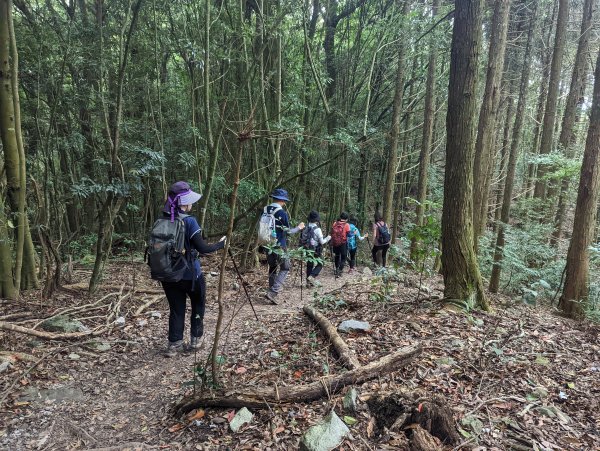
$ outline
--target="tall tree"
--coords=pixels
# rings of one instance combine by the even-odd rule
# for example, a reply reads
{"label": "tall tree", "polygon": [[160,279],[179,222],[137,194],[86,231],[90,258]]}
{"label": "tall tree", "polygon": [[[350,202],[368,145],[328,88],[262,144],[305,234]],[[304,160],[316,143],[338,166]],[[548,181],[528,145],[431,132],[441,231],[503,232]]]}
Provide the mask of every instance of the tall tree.
{"label": "tall tree", "polygon": [[538,6],[535,3],[530,19],[526,45],[523,56],[522,68],[518,101],[513,129],[503,193],[502,204],[494,254],[494,262],[489,284],[489,290],[493,293],[497,293],[501,274],[503,254],[505,240],[506,226],[509,222],[515,176],[521,140],[530,77],[531,61],[531,51]]}
{"label": "tall tree", "polygon": [[[569,0],[559,0],[559,5],[558,14],[553,52],[547,98],[542,131],[539,154],[546,155],[551,152],[553,140],[561,75],[562,62],[565,49],[566,37],[569,13]],[[547,171],[547,166],[541,163],[538,167],[537,180],[535,185],[534,198],[545,199],[547,184],[544,178]]]}
{"label": "tall tree", "polygon": [[[396,177],[398,162],[398,148],[400,132],[400,125],[404,88],[406,44],[403,39],[398,43],[397,64],[392,114],[390,131],[387,146],[387,156],[386,179],[383,194],[383,209],[384,221],[388,224],[392,223],[394,208],[394,197],[396,182]],[[401,23],[405,23],[405,18],[409,10],[409,0],[404,0],[400,14],[401,18]]]}
{"label": "tall tree", "polygon": [[559,302],[559,308],[569,317],[575,318],[583,316],[585,303],[588,298],[589,256],[589,248],[595,238],[594,234],[596,219],[600,181],[600,51],[596,62],[594,87],[590,121],[582,164],[571,240],[567,256],[565,283]]}
{"label": "tall tree", "polygon": [[485,90],[480,110],[473,171],[474,196],[473,205],[473,221],[475,246],[477,249],[478,237],[483,233],[487,220],[488,195],[490,186],[490,173],[492,144],[496,128],[497,114],[500,97],[500,86],[505,54],[510,6],[511,0],[497,0],[495,3],[490,35],[490,41]]}
{"label": "tall tree", "polygon": [[[575,132],[575,126],[579,117],[584,98],[585,84],[585,79],[588,73],[587,56],[588,58],[590,36],[592,32],[592,21],[595,0],[584,0],[581,28],[573,69],[570,86],[563,115],[559,141],[559,145],[566,158],[573,158],[577,141],[577,136]],[[552,244],[557,245],[561,237],[570,179],[566,176],[562,181],[554,223],[555,227],[551,239]]]}
{"label": "tall tree", "polygon": [[473,245],[473,165],[475,130],[474,116],[475,110],[478,67],[482,35],[482,0],[456,0],[452,41],[448,96],[446,162],[444,181],[444,198],[442,220],[442,268],[445,286],[444,298],[472,305],[476,305],[486,310],[490,308],[484,294],[482,281]]}
{"label": "tall tree", "polygon": [[[419,167],[417,193],[416,218],[415,222],[418,227],[423,225],[424,212],[427,195],[427,183],[435,119],[436,100],[435,95],[437,54],[437,42],[433,34],[429,43],[429,55],[425,97],[425,104],[421,146],[419,158]],[[411,259],[416,260],[418,242],[415,236],[411,241]],[[433,0],[431,16],[435,19],[440,4],[440,0]]]}

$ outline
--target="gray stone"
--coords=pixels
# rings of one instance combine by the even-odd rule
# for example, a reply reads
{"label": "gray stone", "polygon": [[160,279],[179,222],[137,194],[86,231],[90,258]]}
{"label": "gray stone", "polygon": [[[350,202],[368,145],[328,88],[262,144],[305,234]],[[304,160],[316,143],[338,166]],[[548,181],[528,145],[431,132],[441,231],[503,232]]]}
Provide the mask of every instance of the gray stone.
{"label": "gray stone", "polygon": [[80,355],[79,355],[75,353],[70,353],[68,356],[69,359],[74,360],[78,360],[80,359]]}
{"label": "gray stone", "polygon": [[244,424],[248,424],[253,420],[253,415],[246,407],[242,407],[236,414],[233,418],[230,423],[230,428],[232,432],[237,433]]}
{"label": "gray stone", "polygon": [[124,327],[125,325],[125,318],[122,316],[121,316],[117,318],[114,323],[116,327]]}
{"label": "gray stone", "polygon": [[538,399],[544,399],[548,397],[548,391],[545,387],[541,386],[537,386],[533,389],[532,394],[533,396]]}
{"label": "gray stone", "polygon": [[8,370],[11,366],[10,362],[9,361],[5,361],[0,364],[0,374]]}
{"label": "gray stone", "polygon": [[233,284],[232,282],[231,289],[234,291],[238,291],[240,290],[240,286],[239,283],[235,282]]}
{"label": "gray stone", "polygon": [[152,311],[154,312],[151,312],[151,316],[152,318],[156,318],[158,319],[162,317],[162,316],[161,312],[156,311]]}
{"label": "gray stone", "polygon": [[276,359],[280,358],[281,356],[281,355],[277,350],[273,350],[270,354],[270,357]]}
{"label": "gray stone", "polygon": [[59,402],[70,401],[79,401],[84,399],[84,394],[80,389],[76,388],[67,387],[48,389],[39,389],[35,387],[30,387],[24,391],[22,399],[29,401],[37,401],[44,402],[48,400]]}
{"label": "gray stone", "polygon": [[371,330],[371,326],[368,322],[353,320],[344,320],[338,327],[338,331],[346,333],[357,332],[367,332]]}
{"label": "gray stone", "polygon": [[351,388],[348,392],[343,399],[343,406],[345,412],[355,413],[357,410],[357,404],[358,392],[355,388]]}
{"label": "gray stone", "polygon": [[368,276],[372,276],[372,270],[368,267],[364,267],[362,273],[363,271],[363,275]]}
{"label": "gray stone", "polygon": [[65,333],[82,332],[87,329],[80,321],[71,319],[68,315],[60,315],[44,320],[41,324],[41,326],[44,330],[52,332],[61,332]]}
{"label": "gray stone", "polygon": [[147,325],[148,323],[148,321],[144,319],[141,319],[137,321],[137,323],[139,327],[143,327]]}
{"label": "gray stone", "polygon": [[350,432],[345,423],[333,411],[321,422],[307,430],[300,440],[300,450],[305,451],[329,451],[339,446],[343,440]]}
{"label": "gray stone", "polygon": [[97,342],[96,342],[91,344],[91,347],[97,351],[101,352],[105,352],[111,349],[111,345],[109,343]]}

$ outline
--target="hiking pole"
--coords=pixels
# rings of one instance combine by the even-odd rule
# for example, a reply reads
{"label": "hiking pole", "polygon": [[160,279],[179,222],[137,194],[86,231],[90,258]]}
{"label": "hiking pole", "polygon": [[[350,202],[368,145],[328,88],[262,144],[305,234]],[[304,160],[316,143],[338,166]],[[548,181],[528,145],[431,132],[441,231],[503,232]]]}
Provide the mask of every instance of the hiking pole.
{"label": "hiking pole", "polygon": [[301,301],[303,304],[303,261],[304,260],[300,259],[300,273],[301,291]]}
{"label": "hiking pole", "polygon": [[231,248],[228,248],[228,254],[230,257],[237,275],[243,288],[249,303],[252,309],[255,316],[256,320],[260,322],[248,292],[246,286],[245,282],[240,273],[234,258]]}

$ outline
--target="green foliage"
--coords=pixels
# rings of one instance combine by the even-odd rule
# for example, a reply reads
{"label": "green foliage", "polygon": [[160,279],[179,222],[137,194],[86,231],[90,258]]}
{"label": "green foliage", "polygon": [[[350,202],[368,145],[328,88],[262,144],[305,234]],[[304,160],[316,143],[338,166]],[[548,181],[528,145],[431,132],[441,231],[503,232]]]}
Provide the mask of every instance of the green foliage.
{"label": "green foliage", "polygon": [[391,302],[396,291],[397,286],[403,281],[403,274],[399,270],[387,267],[381,267],[376,270],[375,275],[370,281],[371,289],[369,296],[370,301],[385,303]]}

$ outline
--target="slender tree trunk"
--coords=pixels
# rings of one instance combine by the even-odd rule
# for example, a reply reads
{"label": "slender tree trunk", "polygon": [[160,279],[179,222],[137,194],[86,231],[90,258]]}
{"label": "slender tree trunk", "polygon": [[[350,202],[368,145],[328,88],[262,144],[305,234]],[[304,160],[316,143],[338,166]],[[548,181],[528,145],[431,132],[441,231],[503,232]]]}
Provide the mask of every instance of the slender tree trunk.
{"label": "slender tree trunk", "polygon": [[475,159],[473,169],[473,179],[474,191],[473,212],[474,242],[477,250],[478,239],[483,233],[486,225],[488,200],[488,195],[491,179],[487,176],[490,172],[492,146],[497,119],[497,113],[500,97],[500,86],[506,48],[510,0],[496,0],[492,22],[485,91],[479,114],[478,130],[475,151]]}
{"label": "slender tree trunk", "polygon": [[[583,12],[580,35],[574,64],[570,87],[563,115],[559,143],[562,150],[567,158],[573,158],[577,141],[577,136],[575,132],[575,126],[581,113],[581,108],[584,100],[585,80],[588,73],[587,59],[589,52],[589,42],[592,31],[592,24],[594,0],[585,0],[583,7]],[[567,197],[569,188],[569,178],[565,177],[562,181],[554,223],[555,228],[551,237],[551,244],[557,246],[562,234],[562,228],[565,214]]]}
{"label": "slender tree trunk", "polygon": [[444,199],[442,219],[442,262],[445,288],[444,297],[450,301],[458,301],[469,306],[478,306],[486,310],[491,309],[484,294],[482,281],[473,245],[473,170],[476,90],[479,58],[482,35],[482,0],[456,0],[452,41],[448,96],[446,162],[444,185]]}
{"label": "slender tree trunk", "polygon": [[530,74],[531,64],[531,50],[534,31],[536,26],[537,4],[533,8],[530,21],[526,47],[524,52],[518,102],[513,130],[506,176],[504,187],[502,205],[500,217],[497,227],[497,234],[492,271],[489,284],[489,291],[493,293],[498,292],[502,266],[503,253],[505,242],[506,225],[508,224],[510,217],[510,211],[514,186],[516,167],[518,159],[521,140]]}
{"label": "slender tree trunk", "polygon": [[[430,40],[430,44],[425,100],[423,131],[419,161],[419,169],[417,191],[416,222],[416,226],[422,226],[427,196],[427,188],[428,174],[435,118],[436,100],[435,93],[436,75],[437,53],[437,42],[434,35]],[[411,239],[410,257],[413,261],[416,259],[418,243],[416,238]],[[440,4],[440,0],[433,0],[432,9],[432,17],[435,18]]]}
{"label": "slender tree trunk", "polygon": [[[18,297],[16,289],[14,285],[12,267],[12,259],[9,234],[7,223],[7,219],[5,215],[4,193],[0,191],[0,298],[15,299]],[[0,4],[0,9],[4,6]]]}
{"label": "slender tree trunk", "polygon": [[[387,163],[385,187],[383,193],[383,211],[384,221],[388,224],[392,224],[394,209],[394,199],[395,185],[398,162],[398,148],[404,87],[406,43],[402,41],[398,45],[397,62],[397,66],[395,78],[395,90],[390,132],[387,143]],[[401,23],[405,23],[405,18],[409,11],[409,0],[404,0],[400,16]]]}
{"label": "slender tree trunk", "polygon": [[[569,13],[569,0],[558,0],[559,4],[558,15],[552,61],[550,72],[550,78],[542,131],[539,154],[546,155],[551,152],[556,118],[559,89],[563,55],[564,53]],[[544,178],[547,172],[547,166],[541,163],[538,167],[537,179],[535,186],[534,197],[540,199],[545,199],[547,184]]]}
{"label": "slender tree trunk", "polygon": [[573,226],[573,231],[567,256],[565,283],[558,307],[569,317],[578,318],[583,315],[588,296],[589,260],[589,247],[595,239],[594,235],[600,181],[600,52],[596,61],[594,89],[590,120],[580,177],[578,193]]}

